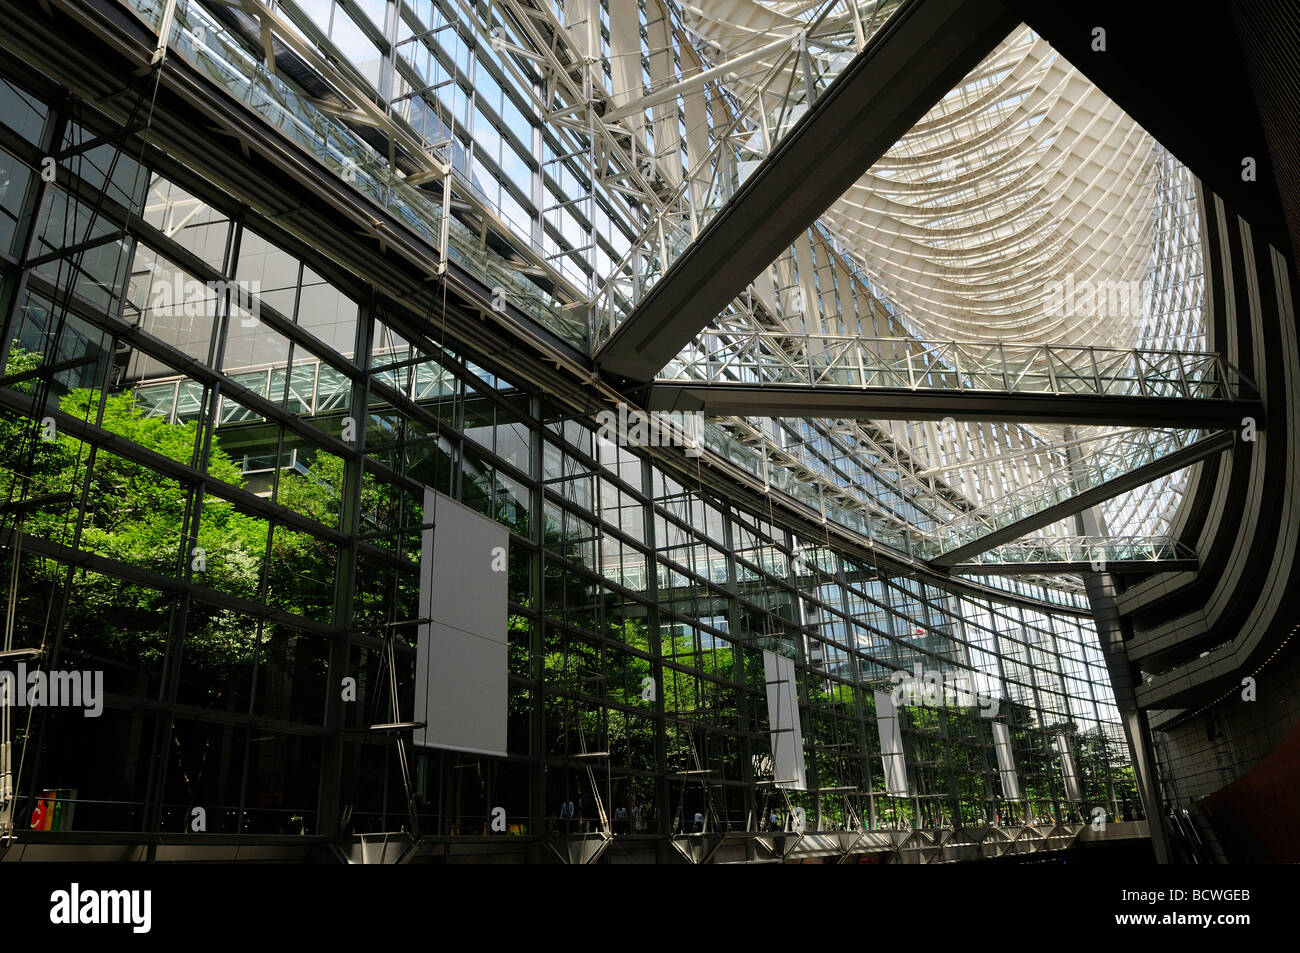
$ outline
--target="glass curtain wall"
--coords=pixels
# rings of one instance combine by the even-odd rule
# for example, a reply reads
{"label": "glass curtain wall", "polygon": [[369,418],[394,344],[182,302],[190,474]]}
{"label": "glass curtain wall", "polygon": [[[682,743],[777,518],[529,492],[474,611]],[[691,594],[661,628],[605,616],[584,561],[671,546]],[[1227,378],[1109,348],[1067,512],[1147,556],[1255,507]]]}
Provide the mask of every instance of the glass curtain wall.
{"label": "glass curtain wall", "polygon": [[[0,83],[0,309],[4,322],[0,391],[1,569],[17,586],[10,607],[15,646],[44,646],[49,669],[103,670],[107,697],[102,717],[30,708],[18,816],[47,788],[77,789],[77,830],[182,832],[200,805],[212,834],[397,830],[409,820],[395,737],[367,727],[412,717],[423,492],[429,485],[509,528],[509,755],[505,759],[426,751],[412,756],[413,805],[425,833],[483,835],[497,806],[517,833],[590,830],[625,806],[631,834],[688,833],[700,814],[714,831],[786,826],[795,807],[819,828],[966,825],[1080,818],[1098,804],[1117,814],[1136,799],[1121,732],[1089,617],[965,595],[875,567],[823,540],[798,538],[769,512],[744,509],[669,463],[598,439],[592,419],[416,332],[419,322],[345,271],[262,222],[244,220],[241,204],[193,175],[164,176],[101,138],[113,130],[84,103],[66,108],[58,91]],[[794,660],[809,791],[787,791],[776,785],[762,652]],[[894,672],[922,672],[966,689],[900,707],[909,794],[888,794],[873,692],[892,690]],[[1009,724],[1024,799],[1003,798],[991,726]],[[1084,787],[1082,802],[1067,799],[1055,738],[1071,737]],[[974,702],[972,691],[996,700],[996,714]],[[42,158],[63,155],[51,181]]]}

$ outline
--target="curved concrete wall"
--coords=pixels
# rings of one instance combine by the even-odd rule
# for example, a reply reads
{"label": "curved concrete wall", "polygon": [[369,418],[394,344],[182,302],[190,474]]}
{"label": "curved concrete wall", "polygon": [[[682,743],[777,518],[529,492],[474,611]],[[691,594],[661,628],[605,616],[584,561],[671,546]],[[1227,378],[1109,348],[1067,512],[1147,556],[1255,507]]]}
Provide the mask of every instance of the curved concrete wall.
{"label": "curved concrete wall", "polygon": [[1288,259],[1259,237],[1216,196],[1202,195],[1213,345],[1256,380],[1265,406],[1265,419],[1253,442],[1240,439],[1221,459],[1203,464],[1185,509],[1183,533],[1202,556],[1198,572],[1161,574],[1138,583],[1118,598],[1118,606],[1134,632],[1125,650],[1145,674],[1136,696],[1145,709],[1186,707],[1213,698],[1275,650],[1300,614],[1296,551],[1300,530],[1300,365],[1294,295],[1295,270]]}

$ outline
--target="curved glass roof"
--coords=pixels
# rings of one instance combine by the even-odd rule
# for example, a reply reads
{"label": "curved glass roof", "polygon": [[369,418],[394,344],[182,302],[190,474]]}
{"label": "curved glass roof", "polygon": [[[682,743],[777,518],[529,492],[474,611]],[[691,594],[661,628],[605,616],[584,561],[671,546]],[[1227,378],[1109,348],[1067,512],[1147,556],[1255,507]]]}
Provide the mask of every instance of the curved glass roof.
{"label": "curved glass roof", "polygon": [[[1204,298],[1195,188],[1190,174],[1113,102],[1028,27],[1018,28],[826,211],[821,220],[827,241],[800,243],[755,284],[769,315],[792,330],[873,334],[863,318],[876,310],[840,287],[845,274],[859,269],[871,296],[887,304],[889,330],[924,341],[1001,342],[1200,351],[1205,349]],[[1124,428],[954,423],[881,422],[876,423],[901,470],[944,500],[928,512],[905,516],[911,526],[932,539],[948,521],[966,520],[968,512],[1008,510],[1068,473],[1067,446],[1089,459],[1148,442]],[[802,29],[810,10],[828,5],[697,1],[679,4],[684,25],[712,65],[742,57],[773,36],[789,36]],[[1104,522],[1116,536],[1167,535],[1190,471],[1183,471],[1116,498],[1102,506]],[[783,93],[782,75],[750,71],[727,84],[736,102],[769,101]],[[1036,532],[1039,537],[1077,536],[1072,519]],[[892,6],[860,5],[864,21]]]}
{"label": "curved glass roof", "polygon": [[[538,286],[541,320],[574,341],[572,322],[590,305],[594,345],[663,273],[898,7],[898,2],[714,0],[500,0],[487,11],[465,0],[403,3],[389,53],[376,23],[358,31],[335,3],[284,0],[280,8],[303,45],[316,48],[343,102],[382,102],[402,144],[421,143],[433,161],[409,181],[432,182],[445,162],[455,196],[443,218],[452,253],[487,258],[514,300]],[[1042,39],[1020,26],[847,190],[669,367],[689,376],[702,355],[730,349],[758,355],[758,366],[815,367],[832,353],[925,354],[931,372],[954,373],[941,356],[995,343],[1054,360],[1046,346],[1205,350],[1204,291],[1195,183],[1184,167]],[[772,487],[887,545],[924,557],[995,528],[1021,514],[1194,440],[1195,432],[973,422],[732,417],[709,420],[706,443]],[[1188,478],[1185,470],[1110,501],[1099,509],[1112,536],[1158,537],[1168,533]],[[1049,538],[1078,535],[1071,520],[1035,533]],[[508,253],[483,245],[488,232],[506,238]]]}

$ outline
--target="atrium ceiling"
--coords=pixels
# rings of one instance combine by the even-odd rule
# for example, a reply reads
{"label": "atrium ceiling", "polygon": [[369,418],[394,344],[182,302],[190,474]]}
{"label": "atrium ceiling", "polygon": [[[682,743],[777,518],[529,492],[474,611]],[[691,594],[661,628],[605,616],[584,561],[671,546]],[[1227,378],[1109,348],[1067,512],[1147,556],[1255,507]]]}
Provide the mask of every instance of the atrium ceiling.
{"label": "atrium ceiling", "polygon": [[[495,246],[539,298],[528,309],[572,343],[585,306],[590,308],[592,362],[601,371],[629,317],[790,145],[846,76],[874,54],[885,82],[859,98],[907,100],[900,123],[814,219],[759,224],[795,236],[721,311],[701,315],[654,376],[667,384],[790,384],[811,394],[830,385],[902,382],[897,389],[987,390],[989,379],[1015,380],[1007,389],[1050,397],[1085,390],[1144,396],[1153,385],[1182,400],[1206,380],[1215,397],[1228,396],[1233,371],[1209,359],[1197,186],[1189,171],[1067,60],[1001,6],[912,0],[779,2],[748,0],[498,0],[487,12],[464,3],[453,47],[484,31],[501,74],[492,84],[532,92],[531,111],[507,94],[490,131],[461,129],[468,89],[416,55],[430,29],[408,17],[396,26],[395,63],[369,58],[383,43],[339,32],[325,5],[287,0],[275,12],[250,0],[224,17],[276,34],[278,68],[323,77],[330,90],[317,99],[372,139],[381,128],[398,153],[426,152],[405,181],[442,197],[442,242],[487,261]],[[771,398],[744,415],[709,415],[706,444],[795,502],[914,559],[931,559],[1135,470],[1191,451],[1214,428],[1133,426],[1124,419],[1068,425],[995,414],[814,414]],[[1103,524],[1116,536],[1143,540],[1170,535],[1193,464],[1125,493],[1102,494]],[[960,50],[965,78],[935,45],[898,42],[899,33],[930,17],[931,37],[961,43],[960,18],[979,15],[984,33]],[[1074,517],[1024,532],[1061,541],[1080,536]],[[541,170],[508,165],[511,141],[532,152]],[[868,133],[837,127],[823,143],[828,151]],[[532,191],[507,195],[506,178],[532,178]],[[623,391],[634,404],[645,398],[630,379]],[[391,103],[384,121],[370,114],[383,99]],[[815,149],[806,174],[821,174]]]}
{"label": "atrium ceiling", "polygon": [[[939,340],[994,341],[1125,347],[1153,346],[1153,334],[1142,325],[1140,302],[1125,313],[1081,315],[1056,299],[1069,277],[1077,288],[1091,282],[1138,284],[1150,280],[1162,202],[1169,201],[1161,174],[1165,154],[1150,136],[1044,40],[1021,25],[823,214],[824,225],[860,260],[921,336]],[[729,1],[680,3],[684,25],[712,64],[731,62],[781,35],[791,36],[806,26],[807,13],[825,5]],[[1185,349],[1203,341],[1203,328],[1195,320],[1160,344]],[[738,102],[751,100],[758,84],[748,72],[726,83]],[[862,16],[884,18],[896,4],[865,5]],[[834,73],[846,54],[826,53],[824,68]],[[782,81],[763,73],[765,88],[781,88]],[[770,70],[778,60],[775,53],[762,62]],[[1195,206],[1182,211],[1194,222]],[[1199,245],[1183,252],[1198,258]]]}
{"label": "atrium ceiling", "polygon": [[[749,345],[746,333],[765,335],[758,347],[791,353],[782,332],[818,336],[792,359],[814,363],[846,338],[911,340],[929,349],[938,342],[1205,351],[1204,290],[1195,184],[1187,170],[1047,42],[1021,24],[850,187],[791,248],[754,279],[745,302],[734,304],[669,366],[676,381]],[[848,3],[680,2],[668,0],[665,17],[678,20],[689,42],[675,62],[648,48],[645,91],[660,121],[652,126],[629,104],[633,77],[618,66],[620,18],[634,15],[636,3],[611,3],[612,97],[621,109],[608,116],[645,135],[666,177],[684,196],[696,231],[729,195],[718,194],[720,153],[730,148],[742,179],[770,154],[807,110],[807,101],[848,64],[855,47],[884,27],[899,3],[859,4],[854,25]],[[930,480],[930,495],[960,500],[954,512],[915,516],[911,527],[931,536],[1000,511],[1022,511],[1071,482],[1079,459],[1111,458],[1130,468],[1168,434],[1133,427],[901,420],[829,421],[842,440],[895,458],[897,469]],[[1154,537],[1168,534],[1191,470],[1183,469],[1105,503],[1105,520],[1119,536]],[[671,92],[681,94],[682,136],[668,129],[662,112]],[[1039,538],[1077,534],[1073,518],[1034,531]],[[689,84],[693,56],[710,83]],[[717,135],[727,116],[735,132]],[[807,421],[815,432],[827,421]]]}

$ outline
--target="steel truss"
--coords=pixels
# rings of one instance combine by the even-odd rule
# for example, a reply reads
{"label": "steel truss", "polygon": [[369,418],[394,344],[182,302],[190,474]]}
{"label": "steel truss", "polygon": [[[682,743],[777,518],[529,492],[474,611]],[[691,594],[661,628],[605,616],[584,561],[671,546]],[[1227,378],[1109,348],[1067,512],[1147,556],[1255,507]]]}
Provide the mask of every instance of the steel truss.
{"label": "steel truss", "polygon": [[777,38],[754,49],[738,51],[693,76],[682,78],[655,76],[656,87],[641,99],[605,113],[604,122],[627,121],[650,107],[697,94],[711,82],[743,90],[741,96],[733,97],[730,123],[712,130],[705,149],[691,156],[690,167],[605,280],[595,300],[594,343],[601,346],[642,299],[807,112],[899,4],[895,2],[860,3],[855,0],[821,0],[796,20],[786,20],[766,34]]}
{"label": "steel truss", "polygon": [[[643,226],[639,254],[630,248],[622,264],[671,259],[665,252],[676,221],[693,237],[774,147],[893,10],[893,3],[854,5],[838,0],[821,5],[783,51],[777,40],[715,61],[706,45],[696,49],[676,7],[667,9],[657,30],[679,53],[678,63],[650,54],[651,88],[615,95],[606,88],[598,23],[525,0],[498,0],[486,8],[453,0],[467,29],[492,44],[508,77],[537,98],[543,120],[570,148],[569,165],[587,169],[587,182]],[[513,241],[511,255],[494,251],[486,238],[511,232],[455,167],[444,141],[431,142],[355,75],[297,33],[301,13],[293,22],[256,0],[225,3],[256,19],[262,33],[265,61],[195,3],[177,5],[173,52],[219,80],[351,185],[378,201],[433,246],[443,261],[456,261],[503,289],[511,304],[570,341],[586,339],[581,309],[594,289],[598,300],[622,280],[616,267],[601,288],[583,290],[535,248]],[[967,393],[1002,383],[1007,393],[1055,396],[1161,396],[1207,404],[1242,397],[1242,379],[1216,355],[1131,349],[1065,349],[1034,345],[997,353],[968,344],[907,341],[901,316],[835,239],[814,227],[816,254],[849,275],[855,291],[837,312],[816,296],[796,313],[779,300],[791,288],[750,287],[706,337],[679,362],[684,381],[785,380],[810,390],[866,388],[888,379],[907,389]],[[992,468],[1022,452],[1047,488],[1040,500],[1059,499],[1073,491],[1059,446],[1026,428],[1013,428],[1018,450],[1007,444],[985,464],[952,459],[908,430],[875,423],[841,411],[826,420],[773,420],[732,413],[709,425],[704,444],[822,514],[902,552],[932,552],[935,527],[991,526],[990,511],[1002,504],[1022,514],[1023,487],[1011,493]],[[705,145],[687,140],[688,167],[682,166],[681,149],[655,149],[669,116],[705,93],[710,115]],[[286,49],[326,80],[338,95],[323,100],[305,95],[277,76],[277,64]],[[856,341],[849,335],[792,333],[788,327],[816,315],[814,326],[850,328],[871,318],[899,336]],[[136,0],[134,7],[156,30],[167,7],[159,0]],[[357,135],[358,126],[380,131],[390,146],[386,158]],[[388,88],[410,79],[400,58],[387,56]],[[962,423],[956,440],[973,445],[976,433]],[[589,228],[595,213],[594,198],[582,212]],[[322,370],[312,398],[327,381]],[[637,96],[649,97],[638,113]]]}
{"label": "steel truss", "polygon": [[1190,424],[1236,425],[1247,415],[1261,423],[1262,409],[1252,384],[1219,354],[1131,348],[1073,347],[1012,343],[929,342],[905,337],[882,338],[753,330],[742,335],[706,336],[702,347],[690,349],[667,366],[650,390],[650,408],[728,413],[745,406],[774,416],[841,415],[867,418],[1007,420],[1123,426],[1156,426],[1171,419]]}
{"label": "steel truss", "polygon": [[952,567],[951,572],[968,575],[1029,575],[1056,572],[1142,572],[1195,570],[1199,564],[1195,550],[1177,539],[1165,536],[1144,537],[1081,536],[1027,538],[994,547]]}
{"label": "steel truss", "polygon": [[1017,491],[1024,497],[1013,507],[1000,500],[996,513],[975,512],[936,530],[930,544],[939,550],[930,563],[944,569],[1004,542],[1008,542],[1163,476],[1184,468],[1233,447],[1239,435],[1234,431],[1207,433],[1200,431],[1136,431],[1124,434],[1115,445],[1104,447],[1078,462],[1074,470],[1075,485],[1066,492],[1059,487],[1022,488]]}

